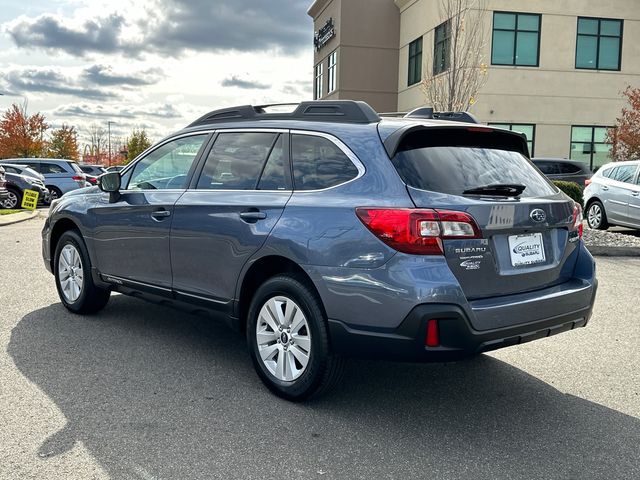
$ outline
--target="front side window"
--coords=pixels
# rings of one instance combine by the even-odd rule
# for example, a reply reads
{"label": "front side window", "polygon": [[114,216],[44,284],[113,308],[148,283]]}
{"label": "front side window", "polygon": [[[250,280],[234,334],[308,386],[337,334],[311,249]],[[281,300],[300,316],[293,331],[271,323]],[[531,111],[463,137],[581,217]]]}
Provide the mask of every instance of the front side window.
{"label": "front side window", "polygon": [[135,164],[127,189],[134,190],[179,189],[186,188],[190,169],[207,136],[203,134],[179,138],[166,143],[152,151]]}
{"label": "front side window", "polygon": [[[253,190],[257,189],[259,181],[267,160],[273,153],[275,166],[270,166],[266,176],[271,176],[268,189],[278,189],[284,175],[284,161],[278,161],[278,157],[282,157],[282,143],[277,146],[279,133],[255,132],[232,132],[219,134],[207,158],[204,168],[197,185],[197,189]],[[278,168],[278,163],[281,168],[280,172],[275,172]],[[278,179],[276,173],[281,173]],[[267,189],[266,184],[262,189]]]}
{"label": "front side window", "polygon": [[315,190],[329,188],[346,182],[358,176],[358,170],[352,162],[340,148],[328,139],[322,137],[307,135],[292,135],[291,144],[295,190]]}
{"label": "front side window", "polygon": [[606,135],[609,127],[572,126],[571,135],[571,141],[570,158],[574,160],[579,160],[587,163],[592,171],[608,162],[608,157],[610,146],[606,141]]}
{"label": "front side window", "polygon": [[493,23],[492,52],[492,65],[539,66],[539,49],[541,16],[537,14],[530,14],[499,12],[494,12]]}
{"label": "front side window", "polygon": [[327,93],[332,93],[336,88],[337,59],[337,52],[335,51],[329,55],[328,60],[328,68],[327,72],[328,74],[328,78]]}
{"label": "front side window", "polygon": [[408,69],[408,87],[421,81],[422,75],[422,36],[409,44]]}
{"label": "front side window", "polygon": [[61,166],[57,164],[51,163],[42,162],[41,164],[40,162],[40,172],[43,174],[55,174],[66,173],[65,169]]}
{"label": "front side window", "polygon": [[450,57],[451,25],[450,21],[447,21],[435,28],[434,41],[434,56],[433,75],[437,75],[448,70],[450,66]]}
{"label": "front side window", "polygon": [[318,99],[322,97],[323,72],[323,64],[322,62],[315,66],[314,98],[314,99]]}
{"label": "front side window", "polygon": [[535,124],[522,124],[500,123],[489,123],[489,125],[507,129],[513,131],[519,132],[525,134],[527,138],[527,143],[530,155],[532,157],[534,156],[535,136]]}
{"label": "front side window", "polygon": [[621,53],[623,21],[618,20],[591,18],[578,18],[576,53],[576,69],[585,69],[616,70],[621,70]]}

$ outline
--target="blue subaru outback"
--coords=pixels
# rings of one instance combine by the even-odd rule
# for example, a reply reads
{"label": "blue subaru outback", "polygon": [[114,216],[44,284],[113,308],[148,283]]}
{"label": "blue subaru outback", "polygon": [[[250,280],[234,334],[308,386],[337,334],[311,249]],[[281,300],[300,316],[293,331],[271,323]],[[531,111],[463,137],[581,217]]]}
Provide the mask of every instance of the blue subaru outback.
{"label": "blue subaru outback", "polygon": [[591,315],[597,285],[594,261],[582,242],[582,209],[550,183],[529,161],[526,139],[519,133],[479,125],[467,114],[415,111],[402,118],[382,118],[365,103],[350,101],[304,102],[288,113],[270,113],[267,107],[244,106],[214,111],[148,149],[122,171],[101,175],[98,186],[71,192],[53,203],[43,231],[43,255],[46,266],[54,275],[60,299],[68,310],[81,314],[95,313],[106,306],[112,290],[219,316],[246,334],[249,350],[258,375],[270,390],[289,400],[304,400],[337,382],[346,356],[363,356],[411,361],[448,361],[541,338],[585,326]]}

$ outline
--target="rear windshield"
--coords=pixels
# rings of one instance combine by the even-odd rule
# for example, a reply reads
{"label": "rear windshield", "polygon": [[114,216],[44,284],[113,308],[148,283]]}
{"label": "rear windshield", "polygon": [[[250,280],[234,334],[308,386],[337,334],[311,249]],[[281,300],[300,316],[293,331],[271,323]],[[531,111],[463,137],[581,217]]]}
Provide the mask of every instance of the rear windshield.
{"label": "rear windshield", "polygon": [[82,169],[79,166],[76,162],[67,162],[76,173],[83,173]]}
{"label": "rear windshield", "polygon": [[448,146],[433,146],[399,151],[391,161],[406,184],[415,188],[455,195],[460,195],[466,190],[493,184],[521,184],[527,186],[520,197],[536,197],[554,195],[556,190],[529,162],[521,153],[491,148]]}

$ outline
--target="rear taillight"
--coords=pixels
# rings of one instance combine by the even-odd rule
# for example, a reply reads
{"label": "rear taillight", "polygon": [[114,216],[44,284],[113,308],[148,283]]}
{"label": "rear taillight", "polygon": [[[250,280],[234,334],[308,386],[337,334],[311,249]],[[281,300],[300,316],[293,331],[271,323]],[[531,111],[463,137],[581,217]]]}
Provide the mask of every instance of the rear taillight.
{"label": "rear taillight", "polygon": [[580,204],[574,202],[574,206],[572,220],[572,225],[569,232],[577,232],[580,239],[583,235],[583,221],[582,208]]}
{"label": "rear taillight", "polygon": [[425,340],[425,346],[430,347],[438,347],[440,343],[439,340],[439,336],[438,321],[435,319],[429,319],[427,322],[427,330]]}
{"label": "rear taillight", "polygon": [[463,212],[443,210],[423,209],[397,209],[360,207],[356,209],[357,215],[367,228],[386,244],[395,249],[404,253],[426,255],[440,255],[444,254],[442,239],[463,239],[482,238],[481,233],[473,217]]}
{"label": "rear taillight", "polygon": [[590,179],[585,179],[584,181],[584,185],[585,187],[589,186],[592,182],[592,180]]}
{"label": "rear taillight", "polygon": [[73,176],[72,179],[77,182],[83,182],[85,181],[85,177],[83,176],[75,175],[77,176]]}

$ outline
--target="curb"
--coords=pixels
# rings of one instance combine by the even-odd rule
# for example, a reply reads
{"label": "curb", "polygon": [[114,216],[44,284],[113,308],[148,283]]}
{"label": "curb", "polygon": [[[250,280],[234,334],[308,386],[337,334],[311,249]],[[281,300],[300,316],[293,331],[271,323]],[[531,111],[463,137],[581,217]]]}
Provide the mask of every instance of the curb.
{"label": "curb", "polygon": [[591,246],[587,245],[587,248],[593,256],[614,257],[640,257],[640,247],[620,247],[598,246]]}
{"label": "curb", "polygon": [[[39,212],[36,209],[31,212],[22,212],[8,215],[4,215],[0,216],[0,227],[14,224],[29,220],[33,218],[37,217]],[[4,217],[10,217],[9,219],[5,219]]]}

